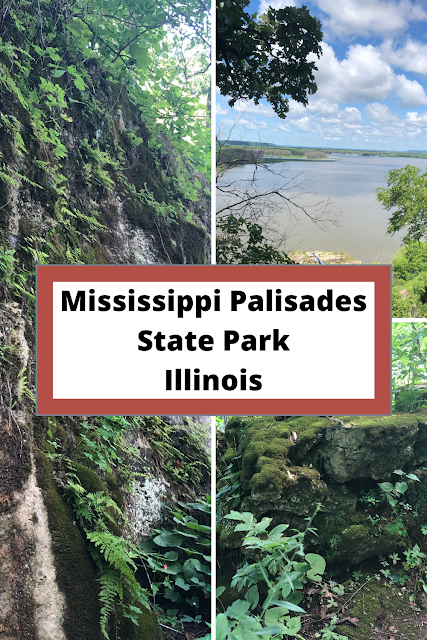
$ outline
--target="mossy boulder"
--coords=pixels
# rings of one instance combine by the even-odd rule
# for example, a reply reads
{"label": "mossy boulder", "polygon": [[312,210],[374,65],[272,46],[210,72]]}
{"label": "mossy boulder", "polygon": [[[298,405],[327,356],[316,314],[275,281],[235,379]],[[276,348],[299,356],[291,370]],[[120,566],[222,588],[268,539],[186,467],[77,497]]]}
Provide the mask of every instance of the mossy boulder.
{"label": "mossy boulder", "polygon": [[[240,450],[243,454],[241,480],[244,485],[250,486],[254,484],[256,488],[267,487],[272,483],[278,492],[287,484],[288,477],[285,468],[291,455],[291,450],[297,442],[300,449],[310,449],[323,437],[323,433],[332,424],[328,418],[320,417],[311,417],[279,422],[273,418],[263,417],[248,422],[245,431],[244,440],[240,442]],[[227,424],[226,437],[234,440],[239,434],[239,422],[235,419],[229,428]],[[265,480],[259,476],[254,480],[255,473],[265,476]],[[244,419],[240,419],[240,427],[245,426]]]}
{"label": "mossy boulder", "polygon": [[[397,482],[400,478],[392,473],[397,469],[410,473],[427,463],[427,416],[420,414],[399,414],[391,416],[328,417],[260,418],[234,418],[225,429],[228,464],[234,458],[235,471],[241,466],[242,501],[237,510],[250,511],[260,520],[263,516],[273,517],[273,524],[285,523],[302,531],[306,525],[305,519],[314,513],[320,503],[320,510],[315,519],[316,536],[306,536],[307,543],[327,558],[329,563],[355,564],[367,558],[407,548],[409,537],[401,534],[395,526],[396,516],[388,505],[378,486],[379,481]],[[427,471],[417,471],[420,482],[406,478],[408,487],[407,493],[402,499],[401,518],[406,531],[424,548],[421,527],[427,519]],[[242,534],[236,534],[228,521],[221,521],[220,526],[220,542],[224,547],[235,548],[240,547]],[[373,507],[358,499],[367,491],[376,491],[376,502]]]}
{"label": "mossy boulder", "polygon": [[427,464],[427,421],[425,416],[413,414],[398,414],[393,416],[371,417],[343,417],[338,419],[323,417],[303,417],[280,421],[266,417],[245,422],[244,435],[236,445],[236,440],[239,436],[239,427],[244,419],[233,419],[230,430],[226,429],[226,437],[230,448],[227,460],[231,459],[232,451],[242,453],[242,484],[255,491],[275,489],[279,494],[289,483],[289,466],[309,464],[329,478],[341,483],[364,477],[383,479],[389,477],[395,469],[408,469]]}
{"label": "mossy boulder", "polygon": [[312,540],[318,547],[329,563],[357,564],[368,558],[391,553],[402,547],[406,546],[407,541],[402,538],[389,532],[386,523],[372,521],[366,513],[355,512],[344,519],[333,519],[328,522],[327,518],[319,522],[319,533],[316,541]]}
{"label": "mossy boulder", "polygon": [[[311,514],[316,504],[324,501],[330,490],[317,470],[309,467],[289,467],[279,470],[277,466],[267,464],[262,466],[262,472],[254,475],[251,482],[252,490],[251,495],[244,500],[241,508],[245,511],[250,511],[257,515],[263,514],[268,506],[272,509],[287,511],[300,515],[307,515]],[[276,490],[276,483],[281,486],[280,493]]]}

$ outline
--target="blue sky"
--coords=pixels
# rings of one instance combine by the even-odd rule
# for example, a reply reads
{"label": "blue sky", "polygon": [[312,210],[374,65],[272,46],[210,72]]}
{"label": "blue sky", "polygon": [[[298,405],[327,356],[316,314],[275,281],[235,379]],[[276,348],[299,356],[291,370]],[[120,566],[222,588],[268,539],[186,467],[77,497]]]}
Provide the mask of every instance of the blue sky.
{"label": "blue sky", "polygon": [[321,20],[323,35],[323,55],[319,61],[314,55],[318,69],[315,75],[319,91],[309,98],[308,108],[290,100],[290,110],[285,120],[277,117],[266,101],[261,101],[259,105],[241,101],[231,108],[224,97],[217,92],[217,124],[224,137],[231,128],[231,139],[261,141],[294,146],[302,146],[389,150],[427,150],[427,2],[407,0],[317,0],[302,2],[298,0],[251,0],[249,12],[263,13],[269,5],[274,7],[306,5],[312,14]]}

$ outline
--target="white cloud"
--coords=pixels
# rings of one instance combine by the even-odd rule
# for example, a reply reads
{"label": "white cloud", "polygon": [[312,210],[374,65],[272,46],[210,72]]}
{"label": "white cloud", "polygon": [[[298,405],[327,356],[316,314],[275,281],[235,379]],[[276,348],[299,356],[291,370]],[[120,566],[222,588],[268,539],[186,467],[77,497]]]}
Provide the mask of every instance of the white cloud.
{"label": "white cloud", "polygon": [[403,75],[398,75],[396,78],[396,93],[403,107],[412,107],[427,104],[427,94],[421,85],[415,80],[410,80]]}
{"label": "white cloud", "polygon": [[374,34],[382,35],[401,32],[407,29],[409,22],[422,20],[427,14],[419,3],[408,0],[340,0],[314,0],[319,8],[329,16],[322,22],[326,28],[338,36],[351,35],[366,36]]}
{"label": "white cloud", "polygon": [[371,45],[364,46],[357,44],[350,47],[346,58],[339,62],[331,46],[326,43],[322,43],[323,55],[317,63],[318,71],[314,72],[318,88],[317,95],[342,102],[356,102],[377,101],[385,99],[394,87],[395,78],[392,67],[381,59],[380,53]]}
{"label": "white cloud", "polygon": [[318,126],[316,120],[305,116],[305,117],[295,120],[291,123],[299,130],[305,132],[317,132]]}
{"label": "white cloud", "polygon": [[408,37],[404,45],[393,49],[393,41],[389,38],[382,44],[380,48],[383,59],[387,61],[395,67],[398,67],[407,71],[417,73],[427,77],[427,44],[423,44]]}
{"label": "white cloud", "polygon": [[422,126],[427,127],[427,111],[419,115],[417,112],[408,112],[405,117],[407,122],[409,125]]}
{"label": "white cloud", "polygon": [[396,75],[390,63],[383,59],[381,50],[369,44],[365,46],[360,44],[350,46],[346,56],[342,61],[338,60],[332,47],[326,43],[322,43],[323,57],[317,62],[318,70],[315,74],[318,90],[316,96],[344,103],[359,102],[379,102],[394,94],[403,107],[414,107],[427,104],[427,95],[421,84],[415,80],[410,80],[404,74]]}
{"label": "white cloud", "polygon": [[225,115],[228,113],[228,109],[223,108],[220,104],[217,103],[216,106],[216,114],[219,115]]}
{"label": "white cloud", "polygon": [[251,113],[264,117],[270,118],[277,117],[271,105],[263,105],[261,104],[255,105],[252,100],[237,100],[233,108],[239,112],[244,114]]}
{"label": "white cloud", "polygon": [[373,122],[377,124],[394,123],[399,122],[399,118],[395,114],[387,105],[376,102],[369,104],[365,107],[365,113],[368,118]]}
{"label": "white cloud", "polygon": [[238,125],[243,126],[246,130],[253,131],[258,130],[259,128],[258,124],[252,121],[249,121],[245,119],[240,119]]}
{"label": "white cloud", "polygon": [[258,15],[261,15],[266,12],[269,7],[273,8],[278,9],[282,8],[286,6],[295,6],[296,3],[295,0],[261,0],[259,4]]}
{"label": "white cloud", "polygon": [[410,139],[418,138],[422,132],[422,130],[418,128],[417,129],[409,131],[407,134],[407,137],[412,138]]}
{"label": "white cloud", "polygon": [[350,124],[362,123],[362,119],[360,111],[355,107],[345,107],[345,109],[341,109],[337,102],[333,102],[325,98],[319,98],[313,97],[310,101],[307,107],[291,100],[290,102],[289,119],[292,119],[304,114],[314,115],[319,116],[322,122],[342,122],[346,121]]}

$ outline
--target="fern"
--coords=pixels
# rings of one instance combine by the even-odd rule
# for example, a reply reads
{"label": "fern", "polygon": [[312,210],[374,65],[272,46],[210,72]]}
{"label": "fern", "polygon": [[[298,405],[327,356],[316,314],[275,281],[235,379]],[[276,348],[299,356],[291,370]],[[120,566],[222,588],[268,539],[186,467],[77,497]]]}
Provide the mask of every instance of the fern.
{"label": "fern", "polygon": [[[21,401],[22,397],[24,396],[28,397],[31,401],[35,403],[36,399],[34,394],[28,386],[28,382],[26,374],[24,376],[25,367],[18,373],[17,388],[17,393],[18,401]],[[15,402],[13,406],[15,406]]]}
{"label": "fern", "polygon": [[123,597],[123,585],[121,579],[120,574],[112,569],[108,569],[98,580],[100,586],[99,599],[101,603],[100,622],[101,631],[105,638],[109,638],[107,628],[108,622],[115,609],[115,604],[117,600],[122,601]]}
{"label": "fern", "polygon": [[108,564],[115,569],[122,575],[132,580],[137,567],[132,558],[141,555],[137,548],[133,546],[130,542],[107,531],[97,531],[87,532],[87,539],[97,547]]}
{"label": "fern", "polygon": [[75,473],[71,472],[67,472],[67,478],[73,477],[75,481],[69,479],[66,487],[65,494],[67,501],[71,504],[77,520],[86,533],[92,530],[92,526],[95,522],[98,529],[102,531],[108,531],[107,521],[115,524],[117,519],[111,514],[115,514],[120,519],[124,519],[124,515],[112,498],[102,492],[89,493],[84,489]]}
{"label": "fern", "polygon": [[145,590],[140,587],[135,579],[134,572],[138,569],[133,559],[141,556],[141,551],[129,541],[111,532],[108,527],[109,523],[117,524],[117,520],[125,520],[124,515],[116,503],[105,492],[87,492],[81,484],[71,460],[65,459],[67,469],[66,473],[67,483],[65,490],[65,498],[72,508],[76,519],[90,544],[89,549],[93,559],[102,574],[99,579],[100,587],[99,599],[101,604],[100,621],[101,632],[108,639],[107,625],[117,603],[122,606],[124,615],[131,617],[133,622],[137,624],[135,613],[140,610],[133,605],[124,605],[123,600],[123,590],[125,586],[132,599],[132,603],[150,606]]}

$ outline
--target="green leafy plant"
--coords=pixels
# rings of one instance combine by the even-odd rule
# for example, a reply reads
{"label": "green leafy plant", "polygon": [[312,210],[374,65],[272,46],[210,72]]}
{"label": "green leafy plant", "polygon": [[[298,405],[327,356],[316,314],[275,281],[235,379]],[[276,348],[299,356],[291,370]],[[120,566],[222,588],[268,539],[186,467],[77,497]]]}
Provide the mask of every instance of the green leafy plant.
{"label": "green leafy plant", "polygon": [[[184,608],[186,622],[193,621],[206,629],[210,614],[211,537],[210,516],[211,512],[210,497],[205,499],[190,503],[180,503],[180,507],[170,510],[171,526],[167,528],[156,529],[148,539],[140,544],[140,548],[144,555],[144,566],[150,585],[153,606],[162,621],[166,621],[168,613],[173,605],[177,604]],[[179,624],[179,620],[169,618],[169,622]]]}
{"label": "green leafy plant", "polygon": [[119,476],[121,476],[128,482],[136,475],[130,471],[128,464],[129,460],[133,460],[134,465],[140,458],[139,451],[126,440],[126,432],[135,427],[135,421],[132,425],[124,416],[108,416],[100,418],[100,424],[94,423],[89,424],[85,422],[81,423],[83,430],[80,435],[83,446],[83,455],[101,470],[111,473],[113,469],[117,470]]}
{"label": "green leafy plant", "polygon": [[427,323],[393,323],[392,336],[392,376],[393,408],[397,411],[413,412],[418,410],[427,403],[427,396],[422,385],[427,384],[427,371],[425,365],[425,352],[427,345]]}
{"label": "green leafy plant", "polygon": [[[258,559],[254,563],[245,562],[236,572],[231,582],[231,587],[235,587],[240,591],[245,590],[244,600],[238,599],[222,613],[217,615],[217,640],[223,640],[241,637],[251,639],[262,635],[267,638],[289,636],[303,640],[299,633],[301,626],[301,613],[306,613],[299,605],[302,599],[302,589],[306,582],[320,583],[327,564],[321,555],[305,552],[303,542],[306,531],[312,531],[310,518],[305,532],[296,532],[289,537],[282,534],[290,527],[284,524],[278,525],[268,532],[273,518],[264,518],[258,523],[252,513],[231,511],[225,518],[239,521],[234,530],[245,534],[241,545]],[[262,595],[267,588],[267,596]]]}
{"label": "green leafy plant", "polygon": [[217,264],[296,264],[286,254],[275,249],[267,240],[264,235],[264,230],[262,225],[237,215],[230,214],[217,220]]}

